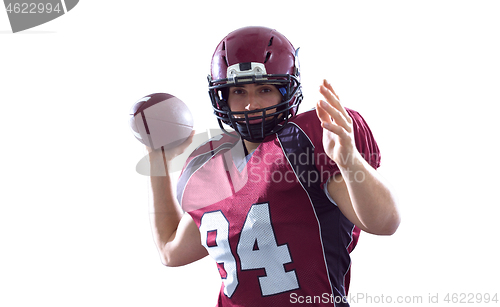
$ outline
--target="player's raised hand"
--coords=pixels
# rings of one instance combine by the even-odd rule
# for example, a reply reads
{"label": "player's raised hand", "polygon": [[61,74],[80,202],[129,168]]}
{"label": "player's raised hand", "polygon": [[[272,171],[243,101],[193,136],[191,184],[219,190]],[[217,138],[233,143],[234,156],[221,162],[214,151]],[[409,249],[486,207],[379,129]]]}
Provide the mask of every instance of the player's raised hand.
{"label": "player's raised hand", "polygon": [[334,162],[341,167],[347,167],[357,151],[355,144],[352,119],[344,108],[340,103],[339,99],[332,87],[325,79],[320,87],[320,92],[325,99],[318,101],[316,111],[323,128],[323,144],[325,152]]}

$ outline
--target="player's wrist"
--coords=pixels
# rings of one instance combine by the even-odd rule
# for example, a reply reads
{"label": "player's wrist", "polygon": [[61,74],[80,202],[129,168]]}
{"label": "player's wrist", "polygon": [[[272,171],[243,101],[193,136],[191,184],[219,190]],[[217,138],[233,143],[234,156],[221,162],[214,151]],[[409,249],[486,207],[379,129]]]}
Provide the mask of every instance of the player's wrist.
{"label": "player's wrist", "polygon": [[364,166],[364,160],[359,151],[355,150],[343,155],[340,155],[340,158],[335,159],[338,161],[335,161],[341,172],[350,173],[353,171],[357,171],[361,170]]}
{"label": "player's wrist", "polygon": [[160,148],[160,149],[153,150],[149,152],[149,156],[150,170],[150,174],[161,174],[164,176],[168,175],[168,171],[169,165],[171,160],[166,152]]}

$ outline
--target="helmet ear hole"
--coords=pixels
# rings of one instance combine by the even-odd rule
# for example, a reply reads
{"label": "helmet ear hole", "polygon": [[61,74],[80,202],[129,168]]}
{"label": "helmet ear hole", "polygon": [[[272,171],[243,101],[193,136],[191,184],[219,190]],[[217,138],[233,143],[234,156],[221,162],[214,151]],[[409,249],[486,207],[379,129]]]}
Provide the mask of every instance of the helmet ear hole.
{"label": "helmet ear hole", "polygon": [[267,62],[271,56],[271,52],[267,52],[266,57],[264,61],[264,64],[267,63]]}
{"label": "helmet ear hole", "polygon": [[222,101],[224,101],[225,104],[227,104],[229,96],[229,88],[221,88],[219,91],[219,96]]}

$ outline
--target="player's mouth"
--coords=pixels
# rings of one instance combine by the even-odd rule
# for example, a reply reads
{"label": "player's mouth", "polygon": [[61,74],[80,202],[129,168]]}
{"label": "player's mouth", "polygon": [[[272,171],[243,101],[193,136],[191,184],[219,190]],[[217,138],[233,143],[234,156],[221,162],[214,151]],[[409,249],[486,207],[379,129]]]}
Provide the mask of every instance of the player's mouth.
{"label": "player's mouth", "polygon": [[249,122],[248,120],[249,124],[257,124],[262,122],[262,119],[257,119],[253,120],[249,120]]}

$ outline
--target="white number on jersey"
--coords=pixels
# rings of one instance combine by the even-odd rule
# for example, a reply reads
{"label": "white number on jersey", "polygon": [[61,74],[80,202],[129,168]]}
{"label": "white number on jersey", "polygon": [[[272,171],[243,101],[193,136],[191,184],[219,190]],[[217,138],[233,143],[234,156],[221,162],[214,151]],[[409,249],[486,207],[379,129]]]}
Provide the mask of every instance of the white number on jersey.
{"label": "white number on jersey", "polygon": [[298,283],[295,271],[285,272],[284,264],[291,262],[290,254],[286,243],[278,247],[271,223],[269,208],[267,203],[253,205],[248,212],[246,220],[242,230],[240,240],[237,247],[237,253],[241,261],[241,269],[244,270],[265,268],[266,276],[259,277],[259,281],[262,293],[265,296],[279,293],[298,288]]}
{"label": "white number on jersey", "polygon": [[[227,274],[226,279],[224,282],[224,292],[226,296],[231,297],[235,290],[238,283],[236,266],[236,262],[232,254],[227,252],[230,248],[229,239],[229,223],[221,211],[207,212],[202,216],[199,229],[201,234],[201,243],[209,252],[216,262],[223,265]],[[208,246],[207,241],[208,237],[208,233],[216,230],[215,245],[213,246]]]}
{"label": "white number on jersey", "polygon": [[[287,244],[278,246],[272,226],[268,203],[252,205],[247,215],[237,247],[237,253],[241,261],[241,270],[265,269],[267,275],[258,278],[263,297],[299,288],[295,270],[286,272],[283,265],[292,261]],[[223,263],[227,276],[224,282],[224,294],[230,298],[238,285],[238,281],[235,258],[231,252],[229,242],[229,223],[221,211],[205,212],[200,223],[200,230],[202,243],[217,263]],[[216,244],[212,246],[207,245],[208,232],[216,231]]]}

